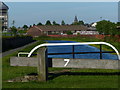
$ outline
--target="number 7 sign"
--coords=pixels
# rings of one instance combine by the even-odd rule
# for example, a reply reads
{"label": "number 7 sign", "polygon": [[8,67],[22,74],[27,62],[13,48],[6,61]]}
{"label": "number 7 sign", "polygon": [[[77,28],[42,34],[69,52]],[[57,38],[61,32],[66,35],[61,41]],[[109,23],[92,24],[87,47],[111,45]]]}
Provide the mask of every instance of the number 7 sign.
{"label": "number 7 sign", "polygon": [[64,66],[65,68],[67,66],[70,60],[71,59],[64,59],[65,62],[66,60],[66,62]]}

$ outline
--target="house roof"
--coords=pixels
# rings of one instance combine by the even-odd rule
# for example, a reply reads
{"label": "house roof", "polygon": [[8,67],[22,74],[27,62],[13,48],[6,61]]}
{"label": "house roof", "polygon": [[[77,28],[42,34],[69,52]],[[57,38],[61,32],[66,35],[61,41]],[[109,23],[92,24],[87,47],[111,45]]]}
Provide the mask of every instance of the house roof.
{"label": "house roof", "polygon": [[3,9],[9,10],[7,9],[9,9],[7,5],[5,3],[1,2],[0,3],[0,9],[4,10]]}
{"label": "house roof", "polygon": [[42,25],[40,26],[34,26],[35,28],[40,30],[41,31],[68,31],[81,30],[87,30],[89,29],[85,26],[81,25]]}

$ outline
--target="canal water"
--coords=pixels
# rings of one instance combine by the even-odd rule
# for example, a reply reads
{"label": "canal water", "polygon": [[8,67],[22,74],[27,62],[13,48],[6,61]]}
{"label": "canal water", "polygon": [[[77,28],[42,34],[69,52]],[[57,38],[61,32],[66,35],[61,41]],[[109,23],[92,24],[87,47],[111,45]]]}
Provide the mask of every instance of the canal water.
{"label": "canal water", "polygon": [[[49,46],[47,47],[48,53],[72,53],[72,47],[74,46],[65,45],[67,46]],[[99,52],[100,50],[98,48],[88,45],[75,45],[74,48],[74,52]],[[98,53],[93,53],[89,54],[75,54],[74,56],[75,58],[86,59],[100,59],[100,54]],[[62,55],[48,55],[48,58],[73,58],[73,55],[71,54],[66,54]],[[109,53],[103,53],[102,56],[103,59],[109,59],[118,60],[118,59],[117,55],[113,55]],[[49,43],[75,43],[75,41],[46,41]]]}

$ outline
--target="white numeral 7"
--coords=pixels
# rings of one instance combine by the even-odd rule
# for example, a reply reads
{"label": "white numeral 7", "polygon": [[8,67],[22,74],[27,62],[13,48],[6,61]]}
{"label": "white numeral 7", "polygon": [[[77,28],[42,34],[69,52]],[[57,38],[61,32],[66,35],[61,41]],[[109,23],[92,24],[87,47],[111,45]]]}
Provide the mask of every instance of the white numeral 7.
{"label": "white numeral 7", "polygon": [[65,62],[66,60],[66,62],[64,66],[65,68],[67,66],[70,60],[71,59],[64,59]]}

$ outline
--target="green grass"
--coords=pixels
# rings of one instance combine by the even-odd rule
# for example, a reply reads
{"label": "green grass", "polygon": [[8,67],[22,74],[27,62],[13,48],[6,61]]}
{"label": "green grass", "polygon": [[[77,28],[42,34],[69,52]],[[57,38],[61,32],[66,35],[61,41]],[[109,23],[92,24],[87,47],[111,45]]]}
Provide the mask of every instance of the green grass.
{"label": "green grass", "polygon": [[[18,52],[18,51],[16,52],[11,54],[7,56],[2,58],[2,67],[3,71],[2,73],[3,77],[2,78],[3,84],[3,88],[118,88],[118,75],[104,75],[104,73],[115,73],[120,71],[118,70],[113,70],[107,69],[109,70],[101,69],[78,69],[66,68],[68,69],[60,68],[49,68],[49,72],[53,72],[58,71],[58,74],[53,75],[49,75],[48,77],[52,77],[54,78],[50,79],[46,82],[35,82],[35,81],[23,83],[19,82],[15,82],[11,83],[5,81],[7,80],[22,76],[32,73],[37,73],[37,68],[35,67],[30,67],[10,66],[10,62],[9,61],[11,56],[16,56]],[[43,41],[39,41],[39,42],[26,48],[22,50],[19,51],[22,51],[29,52],[33,47],[39,44],[44,43]],[[65,71],[68,70],[67,72],[76,74],[78,75],[70,75],[66,73],[67,74],[62,74],[61,70],[62,71]],[[102,74],[98,75],[95,73],[103,73],[103,76]],[[96,75],[89,75],[93,73]]]}
{"label": "green grass", "polygon": [[[46,82],[36,82],[20,83],[21,82],[15,83],[5,83],[4,81],[3,85],[3,89],[4,87],[9,88],[118,88],[118,76],[79,76],[81,75],[77,76],[64,75],[62,76],[57,77],[52,80],[50,80]],[[4,86],[5,85],[7,86]]]}

